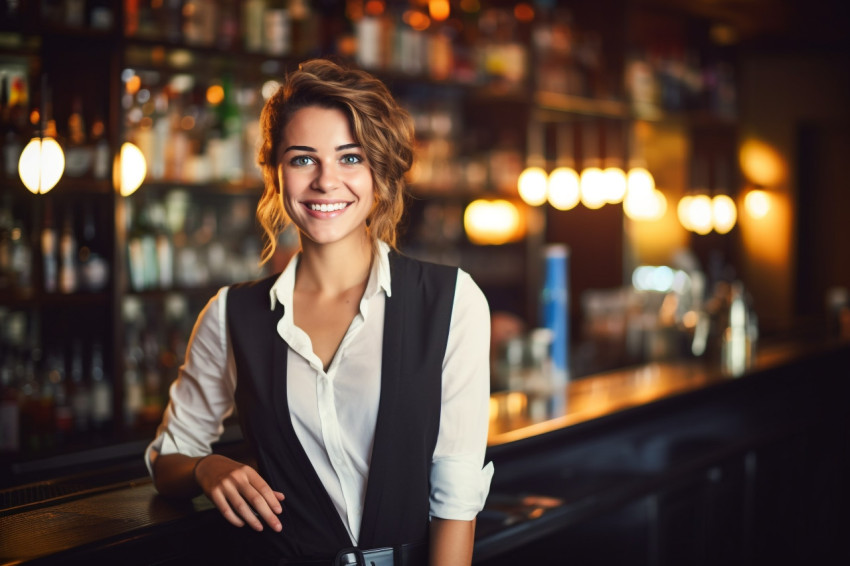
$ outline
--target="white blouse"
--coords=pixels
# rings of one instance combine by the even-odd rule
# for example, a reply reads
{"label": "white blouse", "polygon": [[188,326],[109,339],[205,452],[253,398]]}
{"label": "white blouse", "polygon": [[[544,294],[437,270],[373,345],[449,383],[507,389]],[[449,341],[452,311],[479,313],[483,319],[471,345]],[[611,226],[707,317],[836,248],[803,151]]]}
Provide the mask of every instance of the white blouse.
{"label": "white blouse", "polygon": [[[348,329],[327,371],[313,350],[309,336],[294,324],[292,302],[298,254],[292,259],[270,290],[270,309],[282,302],[284,313],[277,325],[278,334],[289,344],[287,363],[287,391],[293,425],[297,436],[347,528],[353,544],[357,544],[364,502],[379,402],[385,301],[392,291],[387,245],[381,241],[358,312]],[[430,516],[447,519],[472,520],[484,506],[493,472],[492,462],[482,469],[486,445],[489,414],[489,370],[490,314],[485,296],[466,272],[458,270],[447,348],[443,362],[440,427],[431,467]],[[179,453],[194,457],[211,453],[211,445],[223,433],[223,421],[233,412],[236,381],[235,363],[227,334],[225,313],[228,288],[223,288],[209,301],[196,322],[179,375],[170,388],[170,400],[155,437],[144,456],[151,475],[153,462],[159,454]]]}

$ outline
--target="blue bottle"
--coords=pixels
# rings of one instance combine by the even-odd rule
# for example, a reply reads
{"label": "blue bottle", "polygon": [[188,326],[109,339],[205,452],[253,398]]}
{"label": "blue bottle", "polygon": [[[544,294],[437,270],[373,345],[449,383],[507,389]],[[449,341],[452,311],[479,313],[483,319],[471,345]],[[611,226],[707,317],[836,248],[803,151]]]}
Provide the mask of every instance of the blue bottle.
{"label": "blue bottle", "polygon": [[569,326],[568,322],[569,304],[568,284],[569,262],[569,247],[563,244],[552,244],[545,247],[545,274],[541,297],[542,317],[543,326],[551,332],[551,343],[550,350],[552,387],[556,388],[565,385],[569,377]]}

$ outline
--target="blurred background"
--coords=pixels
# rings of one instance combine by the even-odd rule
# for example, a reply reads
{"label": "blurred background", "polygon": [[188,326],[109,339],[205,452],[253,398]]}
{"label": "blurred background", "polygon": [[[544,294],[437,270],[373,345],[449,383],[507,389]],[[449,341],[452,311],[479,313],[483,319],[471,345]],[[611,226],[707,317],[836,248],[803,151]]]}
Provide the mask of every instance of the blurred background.
{"label": "blurred background", "polygon": [[159,422],[197,313],[220,286],[279,271],[297,247],[296,235],[286,232],[274,260],[259,267],[260,235],[253,213],[262,188],[256,157],[259,109],[283,76],[305,59],[324,55],[371,71],[384,80],[416,121],[417,148],[400,248],[411,256],[461,266],[473,276],[488,297],[493,318],[492,391],[528,388],[528,369],[554,363],[567,379],[658,360],[700,359],[734,373],[746,367],[761,344],[796,336],[814,340],[850,335],[849,189],[846,155],[850,154],[850,38],[845,4],[836,0],[576,0],[566,1],[408,0],[3,0],[0,4],[0,403],[0,451],[4,473],[16,464],[123,446],[135,454]]}

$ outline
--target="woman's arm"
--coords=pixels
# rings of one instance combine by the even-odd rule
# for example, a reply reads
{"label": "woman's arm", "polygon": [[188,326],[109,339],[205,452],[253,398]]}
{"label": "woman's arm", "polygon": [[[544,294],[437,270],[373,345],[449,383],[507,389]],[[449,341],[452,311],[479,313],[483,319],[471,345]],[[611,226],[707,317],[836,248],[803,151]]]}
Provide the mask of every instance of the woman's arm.
{"label": "woman's arm", "polygon": [[260,518],[275,531],[279,532],[282,527],[277,515],[282,511],[280,503],[285,497],[281,492],[273,491],[262,477],[252,467],[215,453],[204,457],[191,457],[180,454],[160,455],[154,462],[154,481],[158,492],[164,495],[183,497],[193,497],[203,491],[216,506],[227,521],[238,527],[247,524],[257,531],[264,530]]}
{"label": "woman's arm", "polygon": [[276,515],[281,512],[282,493],[273,491],[252,467],[211,452],[211,444],[220,437],[223,421],[232,412],[235,375],[231,354],[227,343],[226,312],[227,288],[209,301],[198,317],[187,347],[186,359],[180,370],[178,378],[170,388],[170,400],[155,438],[145,453],[145,458],[157,490],[164,495],[179,497],[193,497],[202,492],[215,504],[226,520],[237,526],[249,525],[256,530],[263,530],[262,520],[274,530],[280,530],[280,522]]}
{"label": "woman's arm", "polygon": [[470,566],[472,559],[475,525],[475,520],[467,521],[442,519],[433,517],[430,524],[430,555],[429,562],[430,566]]}

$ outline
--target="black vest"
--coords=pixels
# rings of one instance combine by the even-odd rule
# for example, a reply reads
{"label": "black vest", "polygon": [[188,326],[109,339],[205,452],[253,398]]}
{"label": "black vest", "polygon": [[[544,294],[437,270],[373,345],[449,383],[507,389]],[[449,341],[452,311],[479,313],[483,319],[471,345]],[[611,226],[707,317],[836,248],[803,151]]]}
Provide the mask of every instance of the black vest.
{"label": "black vest", "polygon": [[[386,299],[380,398],[358,547],[365,549],[426,541],[429,521],[430,465],[439,429],[441,394],[441,370],[446,348],[458,268],[421,262],[390,252],[392,295]],[[236,403],[239,420],[259,470],[271,487],[284,493],[281,534],[266,527],[251,544],[264,543],[269,555],[281,558],[332,558],[338,550],[352,545],[344,525],[296,435],[289,415],[286,380],[287,345],[275,329],[284,309],[281,304],[271,311],[269,292],[278,275],[259,281],[231,286],[227,301],[227,323],[237,371]]]}

